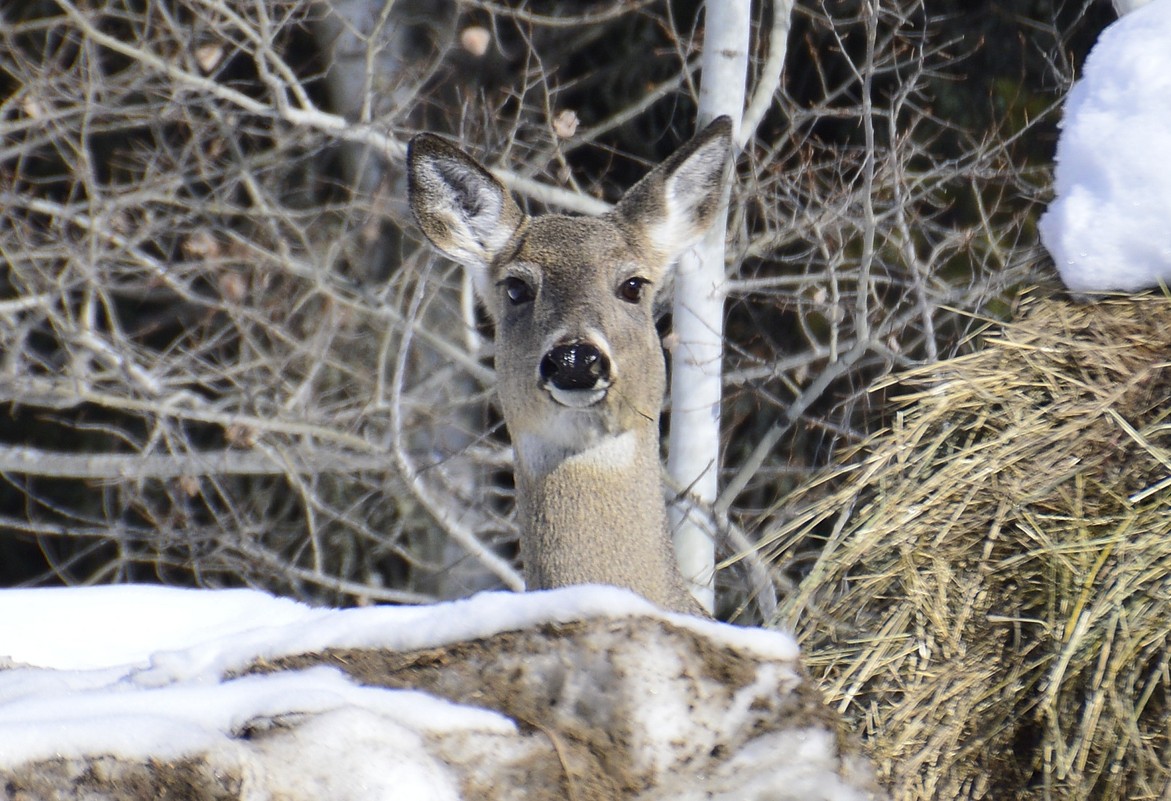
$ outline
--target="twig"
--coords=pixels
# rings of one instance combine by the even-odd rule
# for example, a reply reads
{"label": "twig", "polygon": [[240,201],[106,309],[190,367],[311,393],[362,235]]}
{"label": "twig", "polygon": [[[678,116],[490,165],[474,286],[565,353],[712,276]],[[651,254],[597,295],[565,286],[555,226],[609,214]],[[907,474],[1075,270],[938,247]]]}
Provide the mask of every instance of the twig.
{"label": "twig", "polygon": [[776,92],[780,85],[788,49],[788,37],[791,25],[791,16],[795,0],[774,0],[771,4],[772,24],[768,37],[768,55],[761,69],[759,78],[743,117],[737,143],[738,149],[742,149],[755,135],[757,129],[765,114],[772,104]]}
{"label": "twig", "polygon": [[339,473],[347,474],[362,471],[387,471],[386,456],[299,448],[282,458],[252,450],[231,449],[183,453],[129,454],[91,454],[48,451],[36,448],[0,446],[0,473],[45,477],[96,480],[174,479],[182,477],[268,475]]}
{"label": "twig", "polygon": [[[402,403],[402,389],[411,342],[412,328],[407,326],[400,345],[391,382],[388,408],[390,416],[391,453],[404,481],[427,512],[447,532],[449,536],[493,573],[508,587],[516,591],[524,591],[524,580],[510,564],[481,543],[475,533],[461,522],[457,513],[435,496],[407,453],[403,440]],[[414,318],[426,291],[425,282],[419,281],[412,298],[412,312],[409,317]]]}

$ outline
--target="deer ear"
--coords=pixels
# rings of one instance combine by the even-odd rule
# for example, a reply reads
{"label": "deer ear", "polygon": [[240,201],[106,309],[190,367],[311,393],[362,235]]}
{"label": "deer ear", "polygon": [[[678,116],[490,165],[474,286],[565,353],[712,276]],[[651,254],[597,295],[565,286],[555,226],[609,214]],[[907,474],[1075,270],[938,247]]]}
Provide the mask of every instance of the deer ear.
{"label": "deer ear", "polygon": [[668,263],[700,239],[712,222],[721,200],[723,182],[730,159],[732,126],[728,116],[721,116],[648,174],[627,192],[611,214],[618,222]]}
{"label": "deer ear", "polygon": [[509,242],[525,217],[504,186],[476,161],[462,151],[433,134],[418,134],[409,143],[407,155],[409,204],[420,228],[435,247],[452,259],[472,269],[482,297],[486,297],[487,267]]}

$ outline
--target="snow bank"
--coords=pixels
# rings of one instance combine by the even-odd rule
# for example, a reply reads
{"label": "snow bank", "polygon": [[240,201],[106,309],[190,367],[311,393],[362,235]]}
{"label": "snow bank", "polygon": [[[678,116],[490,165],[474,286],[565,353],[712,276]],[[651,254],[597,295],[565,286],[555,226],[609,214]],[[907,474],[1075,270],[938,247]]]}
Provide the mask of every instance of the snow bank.
{"label": "snow bank", "polygon": [[1040,235],[1068,288],[1078,292],[1107,291],[1134,291],[1171,282],[1171,0],[1155,0],[1119,19],[1104,31],[1086,61],[1083,78],[1076,83],[1066,101],[1056,157],[1055,184],[1056,198],[1040,221]]}
{"label": "snow bank", "polygon": [[328,610],[313,610],[294,601],[248,590],[197,592],[145,585],[117,585],[62,589],[0,590],[0,656],[24,664],[67,669],[83,669],[144,663],[156,652],[186,648],[215,640],[232,640],[250,629],[261,634],[328,615]]}
{"label": "snow bank", "polygon": [[797,646],[789,636],[663,613],[630,592],[587,586],[532,594],[488,593],[463,601],[425,607],[318,609],[247,590],[214,592],[125,586],[80,589],[0,591],[0,787],[21,788],[24,797],[124,799],[183,786],[186,798],[358,799],[395,797],[430,800],[563,797],[562,774],[615,785],[616,798],[736,797],[749,786],[782,798],[865,798],[852,787],[855,763],[838,752],[839,733],[799,668]]}

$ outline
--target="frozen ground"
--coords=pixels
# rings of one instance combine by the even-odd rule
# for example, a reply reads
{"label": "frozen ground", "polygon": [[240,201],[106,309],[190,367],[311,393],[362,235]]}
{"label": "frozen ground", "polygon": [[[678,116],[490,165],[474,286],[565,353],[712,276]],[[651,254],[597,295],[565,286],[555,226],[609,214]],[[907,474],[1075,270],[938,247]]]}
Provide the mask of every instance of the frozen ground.
{"label": "frozen ground", "polygon": [[1171,284],[1171,0],[1155,0],[1140,6],[1105,29],[1086,61],[1083,74],[1066,99],[1056,157],[1055,184],[1056,198],[1040,221],[1040,234],[1068,288],[1078,292],[1131,291]]}

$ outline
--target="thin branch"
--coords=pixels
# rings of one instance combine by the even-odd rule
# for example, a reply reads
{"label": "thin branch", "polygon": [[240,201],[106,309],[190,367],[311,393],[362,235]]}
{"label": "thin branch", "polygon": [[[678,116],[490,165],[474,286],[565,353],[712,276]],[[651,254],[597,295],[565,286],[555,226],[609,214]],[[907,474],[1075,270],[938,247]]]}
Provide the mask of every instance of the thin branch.
{"label": "thin branch", "polygon": [[513,18],[528,24],[553,28],[577,28],[611,21],[640,11],[658,0],[638,0],[634,2],[623,1],[616,3],[610,8],[586,14],[565,16],[553,16],[535,13],[522,9],[513,8],[488,0],[459,0],[462,5],[485,10],[493,14]]}
{"label": "thin branch", "polygon": [[[403,437],[405,428],[402,422],[403,384],[410,347],[412,329],[408,326],[399,349],[390,386],[389,410],[391,418],[391,453],[400,473],[415,497],[434,520],[441,525],[448,535],[511,589],[518,591],[524,591],[524,580],[508,561],[500,557],[482,543],[473,531],[463,524],[460,512],[453,509],[451,503],[446,503],[433,492],[407,452]],[[426,290],[425,282],[419,282],[412,299],[412,312],[409,316],[414,318]]]}
{"label": "thin branch", "polygon": [[743,149],[747,142],[751,141],[765,114],[772,105],[777,91],[780,86],[788,50],[788,38],[791,26],[791,17],[795,0],[775,0],[771,3],[772,25],[767,40],[768,54],[765,62],[761,69],[759,78],[743,117],[737,143],[738,149]]}
{"label": "thin branch", "polygon": [[0,446],[0,473],[55,478],[69,478],[89,480],[115,480],[170,479],[205,476],[285,475],[294,472],[305,474],[340,473],[344,474],[373,471],[386,472],[389,466],[384,455],[350,453],[299,448],[280,457],[257,450],[230,449],[184,453],[132,454],[95,454],[48,451],[36,448]]}

